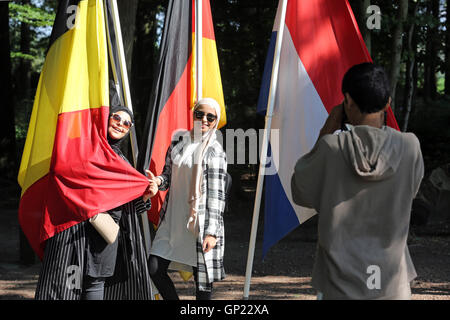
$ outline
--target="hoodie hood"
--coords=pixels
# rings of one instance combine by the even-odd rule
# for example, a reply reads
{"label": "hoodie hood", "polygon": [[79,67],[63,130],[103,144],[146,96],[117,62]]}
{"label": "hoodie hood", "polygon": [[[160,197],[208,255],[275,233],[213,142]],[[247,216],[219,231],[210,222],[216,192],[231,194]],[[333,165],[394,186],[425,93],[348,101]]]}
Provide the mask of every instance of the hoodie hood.
{"label": "hoodie hood", "polygon": [[403,153],[403,141],[399,136],[397,131],[389,127],[384,126],[380,129],[374,127],[363,125],[365,126],[356,126],[347,132],[339,134],[339,145],[342,152],[347,163],[354,169],[356,174],[365,179],[374,181],[386,179],[393,175],[397,170]]}

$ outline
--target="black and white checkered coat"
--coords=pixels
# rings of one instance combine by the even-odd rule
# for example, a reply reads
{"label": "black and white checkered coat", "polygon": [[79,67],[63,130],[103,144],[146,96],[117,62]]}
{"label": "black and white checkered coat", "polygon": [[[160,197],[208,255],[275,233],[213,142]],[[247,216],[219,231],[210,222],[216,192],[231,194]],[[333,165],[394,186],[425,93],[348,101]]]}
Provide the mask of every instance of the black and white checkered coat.
{"label": "black and white checkered coat", "polygon": [[[223,260],[225,245],[223,214],[225,207],[225,199],[227,167],[226,155],[221,145],[217,140],[208,148],[202,164],[203,173],[203,177],[201,189],[202,194],[198,217],[200,231],[197,240],[197,284],[199,289],[203,291],[211,291],[211,283],[224,279],[225,275]],[[159,176],[162,180],[159,190],[165,190],[170,188],[172,164],[172,150],[177,143],[185,143],[182,141],[176,141],[171,143],[166,154],[165,164],[162,174]],[[212,235],[216,237],[217,243],[215,247],[206,253],[203,252],[202,247],[203,240],[206,235]],[[167,194],[160,213],[160,223],[164,219],[170,194],[170,190]]]}

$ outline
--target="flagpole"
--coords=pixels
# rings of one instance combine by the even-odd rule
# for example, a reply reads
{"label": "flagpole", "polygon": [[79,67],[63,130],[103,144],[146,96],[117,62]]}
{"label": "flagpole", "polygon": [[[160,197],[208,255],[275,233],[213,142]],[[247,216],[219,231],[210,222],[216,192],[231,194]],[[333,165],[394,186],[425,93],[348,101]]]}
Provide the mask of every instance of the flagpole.
{"label": "flagpole", "polygon": [[286,11],[287,4],[287,0],[282,0],[282,8],[275,48],[270,85],[265,122],[265,127],[260,158],[260,162],[258,178],[253,215],[247,262],[243,298],[247,300],[249,297],[250,282],[251,278],[253,263],[255,247],[259,216],[266,163],[267,161],[267,155],[269,135],[271,127],[272,117],[274,107],[275,95],[277,87],[279,65],[282,40],[284,31]]}
{"label": "flagpole", "polygon": [[[118,10],[117,4],[116,0],[105,0],[110,2],[112,10],[112,15],[115,34],[117,41],[117,51],[119,63],[120,73],[122,81],[123,91],[123,95],[122,100],[127,108],[132,112],[133,112],[131,97],[129,86],[128,76],[124,51],[122,35]],[[147,213],[145,210],[141,215],[142,226],[147,256],[148,254],[149,256],[151,240],[149,224]],[[135,127],[132,125],[130,135],[132,152],[134,167],[136,167],[137,163],[138,151]],[[114,66],[113,72],[118,73]],[[117,75],[115,75],[116,79],[117,82]],[[111,43],[109,43],[111,50]],[[106,10],[105,12],[105,18],[106,16]],[[108,26],[107,20],[106,25]]]}
{"label": "flagpole", "polygon": [[[132,104],[129,86],[125,55],[123,45],[122,35],[119,16],[117,4],[117,0],[109,0],[111,4],[115,34],[117,38],[118,54],[119,64],[123,87],[123,92],[124,96],[123,99],[125,106],[133,112]],[[135,167],[137,163],[137,157],[138,153],[136,137],[135,129],[136,128],[132,127],[132,132],[130,132],[131,145],[132,149],[133,162]]]}
{"label": "flagpole", "polygon": [[196,57],[196,75],[197,97],[197,101],[202,98],[202,0],[195,0],[195,35]]}

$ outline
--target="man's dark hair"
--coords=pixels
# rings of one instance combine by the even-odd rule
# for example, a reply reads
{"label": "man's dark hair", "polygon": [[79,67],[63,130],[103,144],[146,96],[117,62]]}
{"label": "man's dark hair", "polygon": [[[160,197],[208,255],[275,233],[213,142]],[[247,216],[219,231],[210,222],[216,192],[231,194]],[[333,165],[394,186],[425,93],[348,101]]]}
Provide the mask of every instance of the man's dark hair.
{"label": "man's dark hair", "polygon": [[353,66],[347,71],[342,80],[342,94],[348,93],[358,106],[362,113],[373,113],[382,110],[388,102],[390,95],[389,81],[385,71],[382,67],[371,63],[362,63]]}

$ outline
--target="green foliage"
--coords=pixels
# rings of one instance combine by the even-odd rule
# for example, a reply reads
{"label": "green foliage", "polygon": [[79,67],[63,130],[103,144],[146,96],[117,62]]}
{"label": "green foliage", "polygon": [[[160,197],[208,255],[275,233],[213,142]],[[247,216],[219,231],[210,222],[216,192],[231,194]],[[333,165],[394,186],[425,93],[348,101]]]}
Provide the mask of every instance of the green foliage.
{"label": "green foliage", "polygon": [[217,48],[224,93],[225,102],[227,109],[227,128],[260,128],[264,125],[256,115],[256,106],[258,99],[260,86],[277,6],[277,2],[270,0],[249,0],[245,1],[211,1]]}
{"label": "green foliage", "polygon": [[[11,56],[13,67],[13,74],[21,61],[28,61],[31,63],[32,73],[40,73],[45,58],[45,54],[48,44],[48,39],[55,16],[56,2],[52,5],[41,3],[39,8],[35,5],[25,4],[21,4],[9,2],[10,18],[9,22],[10,28]],[[29,47],[29,52],[22,52],[23,37],[29,37],[28,45]],[[25,24],[27,27],[25,31],[22,27]]]}
{"label": "green foliage", "polygon": [[45,59],[51,27],[55,18],[56,7],[58,3],[55,1],[31,1],[31,4],[21,4],[17,1],[8,3],[9,13],[10,54],[12,67],[12,87],[14,92],[15,118],[15,132],[17,148],[21,152],[27,132],[29,119],[31,114],[35,91],[37,86],[37,81]]}
{"label": "green foliage", "polygon": [[33,61],[36,58],[32,56],[33,55],[23,53],[21,52],[17,52],[11,51],[11,58],[13,59],[17,58],[27,60]]}
{"label": "green foliage", "polygon": [[445,74],[444,76],[441,72],[437,73],[437,92],[441,94],[443,94],[445,89]]}
{"label": "green foliage", "polygon": [[16,124],[15,126],[16,140],[19,144],[23,144],[26,138],[28,128],[28,124],[31,114],[33,103],[34,102],[32,98],[27,98],[25,97],[19,100],[20,105],[17,109],[21,112],[16,112],[15,116]]}
{"label": "green foliage", "polygon": [[51,26],[55,18],[55,13],[46,11],[40,8],[33,6],[27,4],[23,5],[12,2],[10,2],[9,5],[10,16],[14,19],[22,23],[26,23],[32,26],[37,27]]}

